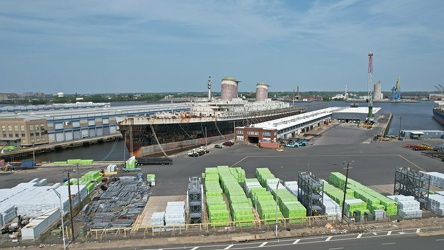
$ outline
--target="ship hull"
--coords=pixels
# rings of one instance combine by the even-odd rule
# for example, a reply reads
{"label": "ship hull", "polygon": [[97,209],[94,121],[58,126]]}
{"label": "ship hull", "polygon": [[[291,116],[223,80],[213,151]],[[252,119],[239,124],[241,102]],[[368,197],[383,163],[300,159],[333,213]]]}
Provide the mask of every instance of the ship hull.
{"label": "ship hull", "polygon": [[174,151],[183,150],[196,146],[209,144],[215,141],[233,138],[234,130],[235,126],[245,126],[254,123],[262,122],[303,113],[306,110],[302,108],[295,108],[283,113],[277,112],[274,114],[261,117],[250,117],[242,119],[224,120],[220,121],[192,122],[188,122],[168,124],[135,124],[131,125],[119,124],[119,129],[124,137],[128,149],[131,155],[138,156],[145,156],[166,153]]}
{"label": "ship hull", "polygon": [[434,119],[438,121],[441,125],[444,125],[444,111],[442,109],[434,108],[433,111],[433,115]]}

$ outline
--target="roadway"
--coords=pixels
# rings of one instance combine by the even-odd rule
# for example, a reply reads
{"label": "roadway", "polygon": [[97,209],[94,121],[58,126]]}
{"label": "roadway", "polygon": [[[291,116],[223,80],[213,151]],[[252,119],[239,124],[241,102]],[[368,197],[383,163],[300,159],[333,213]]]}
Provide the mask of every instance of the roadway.
{"label": "roadway", "polygon": [[395,249],[413,250],[419,248],[431,250],[444,249],[444,231],[437,229],[432,229],[427,233],[420,232],[422,229],[411,229],[409,230],[395,230],[380,232],[375,232],[351,234],[328,235],[308,237],[291,238],[267,240],[239,243],[233,242],[205,244],[175,245],[156,247],[148,247],[141,246],[129,248],[108,248],[110,249],[155,250],[177,250],[181,249],[190,250],[214,250],[218,249],[222,250],[253,249],[265,249],[288,250],[292,249],[317,250],[336,250],[349,249],[372,250],[377,249],[388,250]]}

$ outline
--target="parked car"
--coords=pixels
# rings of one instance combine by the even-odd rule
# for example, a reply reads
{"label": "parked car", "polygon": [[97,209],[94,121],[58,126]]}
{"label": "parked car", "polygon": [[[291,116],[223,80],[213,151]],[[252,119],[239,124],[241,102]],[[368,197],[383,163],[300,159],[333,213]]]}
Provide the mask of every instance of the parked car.
{"label": "parked car", "polygon": [[221,149],[222,147],[222,145],[218,144],[217,143],[214,147],[214,148],[218,148]]}
{"label": "parked car", "polygon": [[225,146],[232,146],[233,144],[233,142],[229,141],[227,141],[222,144]]}

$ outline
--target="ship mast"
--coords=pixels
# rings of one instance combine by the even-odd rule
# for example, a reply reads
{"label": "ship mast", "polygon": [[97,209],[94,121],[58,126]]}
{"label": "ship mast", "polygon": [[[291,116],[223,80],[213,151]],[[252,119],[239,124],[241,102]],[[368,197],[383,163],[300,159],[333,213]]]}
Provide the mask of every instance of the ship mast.
{"label": "ship mast", "polygon": [[207,83],[208,91],[208,101],[211,101],[211,76],[209,76],[208,79],[208,85]]}

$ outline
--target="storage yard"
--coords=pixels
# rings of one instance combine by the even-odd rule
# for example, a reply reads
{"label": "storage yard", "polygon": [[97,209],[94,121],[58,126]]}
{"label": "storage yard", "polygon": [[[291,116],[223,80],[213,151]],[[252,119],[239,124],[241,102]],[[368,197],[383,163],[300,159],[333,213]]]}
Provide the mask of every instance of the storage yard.
{"label": "storage yard", "polygon": [[[438,159],[427,157],[419,151],[409,150],[403,147],[413,141],[400,141],[347,144],[343,138],[338,138],[339,144],[331,145],[337,136],[345,135],[349,127],[340,125],[323,133],[321,137],[313,139],[306,147],[286,148],[282,153],[272,149],[261,149],[244,143],[211,151],[200,157],[189,157],[185,154],[175,156],[173,165],[160,165],[140,166],[140,173],[128,173],[119,180],[113,180],[113,176],[105,176],[109,181],[105,190],[95,185],[93,189],[86,188],[93,180],[102,183],[99,170],[104,167],[95,164],[79,166],[82,176],[79,185],[82,199],[89,192],[93,201],[83,206],[75,220],[76,235],[81,241],[135,237],[164,237],[184,235],[208,234],[216,235],[229,232],[233,237],[240,232],[266,231],[273,232],[277,217],[280,229],[285,228],[298,229],[305,228],[309,225],[323,227],[327,222],[333,225],[340,225],[342,204],[349,223],[369,223],[374,220],[385,221],[442,216],[444,202],[441,197],[444,179],[440,173],[444,172],[443,163]],[[57,166],[43,167],[0,176],[0,196],[7,194],[15,200],[29,200],[26,206],[30,211],[18,213],[31,215],[37,207],[30,197],[38,195],[25,195],[24,191],[17,191],[19,187],[40,191],[39,200],[51,199],[39,210],[59,208],[59,200],[52,188],[67,196],[64,190],[69,186],[59,185],[65,175],[62,171],[74,166],[66,163]],[[410,169],[421,178],[425,175],[430,176],[431,193],[428,202],[422,205],[410,195],[394,194],[397,169]],[[190,177],[198,177],[202,183],[200,221],[194,217],[194,224],[187,224],[190,220],[187,204],[199,198],[197,188],[190,192]],[[3,221],[15,219],[14,209],[4,206],[0,205]],[[350,140],[373,138],[371,131],[360,129]],[[345,182],[345,163],[350,163],[345,204],[343,198]],[[77,180],[71,181],[72,202],[76,202]],[[60,237],[46,236],[37,240],[49,239],[53,242],[61,242]],[[147,182],[147,174],[155,174],[155,182]],[[68,211],[68,199],[63,199],[63,210]],[[316,185],[309,186],[310,180],[321,183],[322,189]],[[85,236],[78,232],[78,228],[85,225]],[[423,143],[438,144],[441,140],[431,140]],[[1,237],[4,243],[11,242],[9,237]],[[313,192],[309,199],[306,190]],[[34,237],[32,233],[26,233],[26,237]],[[193,211],[200,206],[194,203]],[[401,186],[400,190],[409,190]],[[28,242],[20,240],[23,245]],[[118,200],[110,197],[121,197]],[[81,182],[88,179],[89,183]]]}

